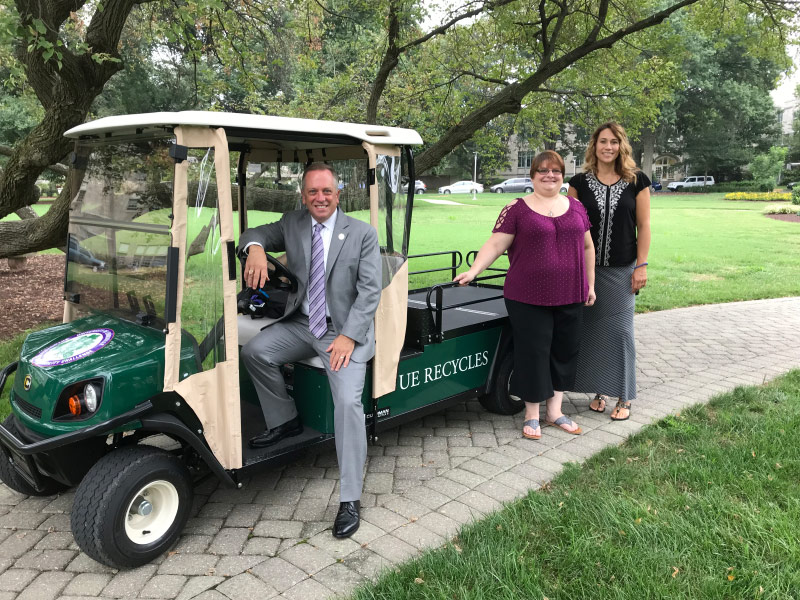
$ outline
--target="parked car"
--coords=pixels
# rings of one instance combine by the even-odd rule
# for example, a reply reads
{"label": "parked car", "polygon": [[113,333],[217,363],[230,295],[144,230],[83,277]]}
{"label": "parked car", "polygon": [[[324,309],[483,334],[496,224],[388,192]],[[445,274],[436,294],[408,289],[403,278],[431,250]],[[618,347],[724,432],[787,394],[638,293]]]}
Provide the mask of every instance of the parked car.
{"label": "parked car", "polygon": [[69,254],[69,261],[85,265],[92,267],[94,271],[103,270],[106,268],[106,263],[99,259],[97,259],[89,249],[81,245],[76,238],[70,236],[68,244]]}
{"label": "parked car", "polygon": [[679,191],[685,188],[709,186],[715,184],[714,177],[712,176],[688,176],[684,180],[672,182],[667,186],[670,191]]}
{"label": "parked car", "polygon": [[[423,181],[419,180],[415,180],[415,194],[419,195],[424,193],[427,189],[427,185]],[[402,184],[401,188],[403,193],[407,193],[409,186],[407,181]]]}
{"label": "parked car", "polygon": [[459,181],[449,185],[438,188],[438,193],[442,194],[461,193],[481,193],[485,190],[482,184],[472,181]]}
{"label": "parked car", "polygon": [[800,184],[800,181],[794,181],[796,182],[791,182],[786,185],[786,186],[789,190],[793,190],[796,185]]}
{"label": "parked car", "polygon": [[655,180],[651,182],[651,191],[655,192],[656,191],[660,191],[664,188],[662,188],[662,184],[659,182]]}
{"label": "parked car", "polygon": [[497,184],[493,185],[490,189],[492,193],[521,192],[529,193],[533,191],[533,181],[528,177],[523,177],[521,178],[511,178]]}
{"label": "parked car", "polygon": [[[511,178],[490,187],[491,193],[519,192],[530,193],[533,191],[533,183],[531,179],[527,177],[522,178]],[[560,193],[566,195],[568,191],[568,183],[563,183],[560,189]]]}

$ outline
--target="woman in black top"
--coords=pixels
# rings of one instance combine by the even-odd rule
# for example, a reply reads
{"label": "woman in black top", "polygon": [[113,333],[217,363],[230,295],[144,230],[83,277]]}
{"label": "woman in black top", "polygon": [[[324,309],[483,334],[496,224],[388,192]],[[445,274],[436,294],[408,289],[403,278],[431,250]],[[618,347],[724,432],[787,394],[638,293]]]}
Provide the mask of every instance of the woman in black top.
{"label": "woman in black top", "polygon": [[585,155],[584,172],[571,178],[568,195],[578,198],[587,210],[591,224],[591,235],[595,245],[596,267],[596,302],[594,306],[584,308],[584,329],[579,356],[575,391],[596,394],[589,407],[596,412],[604,412],[610,396],[618,399],[611,415],[612,420],[626,420],[630,417],[631,402],[636,396],[636,375],[633,321],[636,293],[647,284],[647,260],[650,244],[650,179],[636,167],[625,131],[620,125],[610,122],[599,126],[592,136]]}

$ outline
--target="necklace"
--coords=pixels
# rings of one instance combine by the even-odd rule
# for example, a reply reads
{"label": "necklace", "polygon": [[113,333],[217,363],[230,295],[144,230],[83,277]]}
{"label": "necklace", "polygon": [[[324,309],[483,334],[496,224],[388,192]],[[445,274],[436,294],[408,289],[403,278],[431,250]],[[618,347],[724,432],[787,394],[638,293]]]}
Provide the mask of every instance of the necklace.
{"label": "necklace", "polygon": [[[553,211],[552,209],[554,205],[558,200],[557,196],[555,199],[550,201],[551,206],[550,207],[547,211],[547,215],[548,217],[552,217],[554,216]],[[535,193],[535,192],[533,193],[534,199],[539,199],[541,203],[545,199],[539,196]]]}

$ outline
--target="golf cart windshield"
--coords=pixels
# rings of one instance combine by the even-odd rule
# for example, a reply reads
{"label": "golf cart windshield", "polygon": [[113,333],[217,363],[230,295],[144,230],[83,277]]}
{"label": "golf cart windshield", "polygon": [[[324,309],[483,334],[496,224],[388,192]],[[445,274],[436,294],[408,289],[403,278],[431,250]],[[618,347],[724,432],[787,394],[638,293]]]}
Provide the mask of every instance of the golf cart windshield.
{"label": "golf cart windshield", "polygon": [[160,329],[164,326],[167,248],[170,244],[170,225],[174,163],[168,154],[171,137],[160,137],[132,142],[98,143],[80,143],[76,148],[76,168],[85,167],[82,181],[71,205],[65,285],[66,297],[80,313],[106,312]]}

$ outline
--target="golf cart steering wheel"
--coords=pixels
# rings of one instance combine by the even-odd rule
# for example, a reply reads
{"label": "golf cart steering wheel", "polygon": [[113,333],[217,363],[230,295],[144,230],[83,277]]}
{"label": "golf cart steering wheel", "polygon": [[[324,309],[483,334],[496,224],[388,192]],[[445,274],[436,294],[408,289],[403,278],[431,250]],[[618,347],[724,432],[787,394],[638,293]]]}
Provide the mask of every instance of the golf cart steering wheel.
{"label": "golf cart steering wheel", "polygon": [[270,278],[264,285],[262,289],[273,289],[282,290],[294,293],[298,288],[298,279],[286,266],[275,258],[270,253],[265,253],[268,263],[272,265],[275,269],[270,274]]}

